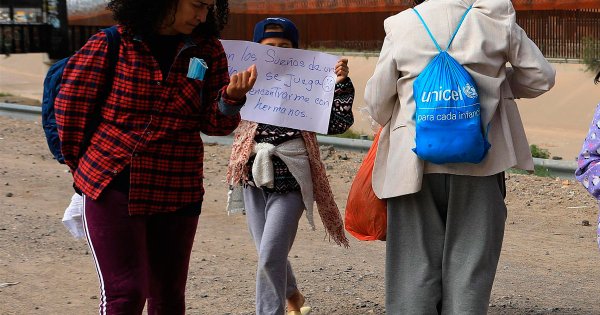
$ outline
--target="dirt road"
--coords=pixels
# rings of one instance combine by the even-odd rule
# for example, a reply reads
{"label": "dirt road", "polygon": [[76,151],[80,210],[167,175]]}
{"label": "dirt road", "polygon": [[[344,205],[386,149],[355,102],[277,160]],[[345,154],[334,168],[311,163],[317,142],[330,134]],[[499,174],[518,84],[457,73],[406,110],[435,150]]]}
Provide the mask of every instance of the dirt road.
{"label": "dirt road", "polygon": [[[72,193],[70,175],[65,168],[51,159],[39,122],[21,121],[0,117],[0,315],[24,314],[97,314],[98,284],[91,257],[85,242],[73,239],[59,221]],[[596,244],[595,231],[597,208],[595,201],[576,182],[511,174],[508,179],[508,213],[506,235],[491,302],[490,314],[563,314],[600,315],[600,254]],[[206,147],[206,195],[193,252],[188,284],[188,314],[253,314],[255,251],[243,216],[228,217],[225,211],[226,187],[223,181],[229,148],[215,145]],[[304,218],[290,257],[298,277],[299,285],[316,314],[384,314],[384,242],[359,242],[352,239],[350,249],[341,248],[325,240],[322,225],[317,221],[317,231],[311,231]],[[332,167],[328,172],[338,204],[343,208],[352,179],[364,154],[353,152],[337,151],[324,162]]]}

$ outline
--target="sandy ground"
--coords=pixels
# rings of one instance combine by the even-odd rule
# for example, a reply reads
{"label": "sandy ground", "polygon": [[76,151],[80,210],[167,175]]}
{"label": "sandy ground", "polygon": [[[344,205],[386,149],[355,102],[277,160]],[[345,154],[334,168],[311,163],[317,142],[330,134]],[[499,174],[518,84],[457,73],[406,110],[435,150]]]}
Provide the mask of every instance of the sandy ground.
{"label": "sandy ground", "polygon": [[[24,314],[96,314],[99,294],[97,278],[86,243],[72,238],[60,221],[71,194],[69,172],[50,157],[39,122],[13,120],[0,116],[0,260],[0,315]],[[591,315],[600,314],[599,260],[600,256],[595,239],[596,203],[577,182],[511,174],[508,179],[508,213],[505,241],[491,300],[489,314],[568,314]],[[213,145],[206,147],[206,197],[193,251],[187,291],[188,314],[253,314],[253,309],[256,254],[243,216],[227,216],[225,211],[226,187],[223,181],[229,147]],[[314,314],[384,314],[384,242],[362,242],[352,239],[350,249],[341,248],[325,240],[322,225],[317,221],[317,231],[311,231],[303,218],[290,259],[295,269],[301,289],[314,309]],[[338,204],[343,210],[351,182],[364,153],[336,151],[324,162],[331,167],[328,173]]]}
{"label": "sandy ground", "polygon": [[[530,100],[524,99],[518,101],[519,108],[530,144],[535,144],[548,150],[554,156],[569,160],[574,160],[581,148],[582,140],[585,136],[596,106],[600,101],[600,86],[593,85],[593,73],[583,71],[584,65],[575,64],[553,63],[557,71],[556,85],[551,91],[535,99]],[[26,54],[22,55],[0,56],[0,93],[9,93],[15,96],[33,99],[24,103],[35,105],[42,99],[42,83],[48,67],[46,54]],[[365,85],[373,73],[377,60],[377,56],[345,56],[349,58],[350,76],[354,82],[356,93],[354,106],[355,122],[351,129],[360,134],[371,134],[370,120],[364,111],[365,105],[363,100]],[[9,97],[0,97],[0,102],[19,102],[19,98]]]}
{"label": "sandy ground", "polygon": [[[549,150],[552,155],[568,160],[574,160],[581,147],[582,140],[585,136],[595,108],[600,100],[600,86],[593,85],[593,73],[583,71],[584,66],[577,64],[553,63],[557,71],[556,85],[551,91],[538,98],[530,100],[524,99],[518,101],[519,108],[528,138],[530,143]],[[20,101],[30,104],[38,104],[42,96],[42,84],[44,76],[48,68],[48,61],[45,54],[27,54],[23,55],[0,56],[0,93],[9,93],[13,95],[28,98],[34,101]],[[367,134],[371,133],[369,117],[360,109],[364,109],[364,88],[374,69],[378,58],[374,56],[346,56],[349,60],[350,74],[356,89],[356,94],[354,106],[355,120],[352,130],[361,134]],[[0,101],[15,102],[19,99],[0,97]]]}
{"label": "sandy ground", "polygon": [[[95,314],[99,296],[97,279],[87,245],[72,238],[59,222],[71,194],[70,177],[65,168],[50,158],[39,122],[19,121],[0,117],[0,290],[0,314]],[[600,314],[599,255],[595,240],[597,205],[576,182],[511,174],[508,180],[508,214],[504,247],[492,296],[490,314]],[[228,217],[224,210],[225,199],[224,170],[230,149],[222,146],[206,146],[206,197],[194,248],[188,282],[188,314],[253,314],[255,252],[243,216]],[[384,314],[383,277],[385,243],[351,241],[351,249],[344,249],[324,240],[323,228],[311,232],[304,219],[290,257],[297,274],[300,286],[317,314]],[[592,74],[583,72],[581,65],[554,64],[558,72],[556,88],[536,100],[519,100],[519,106],[530,143],[549,149],[551,154],[572,160],[579,150],[600,95],[600,88],[592,84]],[[41,84],[47,67],[43,54],[0,56],[0,92],[14,95],[0,98],[0,102],[38,104],[42,94]],[[351,181],[362,159],[363,153],[339,151],[324,162],[332,167],[328,172],[339,205],[343,210]],[[361,114],[363,90],[378,58],[350,57],[351,74],[357,90],[355,109],[356,122],[352,129],[360,133],[369,133],[368,120]]]}

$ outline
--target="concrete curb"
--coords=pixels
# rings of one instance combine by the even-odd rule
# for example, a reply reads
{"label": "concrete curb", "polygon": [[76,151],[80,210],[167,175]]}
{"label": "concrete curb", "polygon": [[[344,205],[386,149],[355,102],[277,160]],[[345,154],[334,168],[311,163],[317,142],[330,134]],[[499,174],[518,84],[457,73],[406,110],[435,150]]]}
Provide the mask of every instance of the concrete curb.
{"label": "concrete curb", "polygon": [[550,175],[554,177],[558,177],[568,179],[576,179],[574,174],[577,167],[577,161],[553,160],[547,159],[533,158],[534,164],[536,166],[540,166],[547,169],[549,171]]}
{"label": "concrete curb", "polygon": [[15,119],[30,120],[38,120],[41,116],[41,106],[33,106],[16,104],[6,103],[0,103],[0,116],[4,116],[9,117]]}
{"label": "concrete curb", "polygon": [[[556,177],[573,180],[575,179],[574,174],[577,167],[577,161],[552,160],[548,159],[533,158],[534,165],[540,167],[546,168],[552,177]],[[317,139],[321,145],[329,145],[339,149],[343,149],[357,151],[365,152],[369,150],[372,144],[372,140],[351,139],[317,135]],[[211,143],[225,145],[232,145],[233,140],[231,136],[218,137],[213,136],[209,136],[202,134],[203,141],[206,143]]]}
{"label": "concrete curb", "polygon": [[[547,169],[551,176],[569,179],[574,179],[574,173],[578,164],[574,161],[555,160],[534,158],[534,165],[543,167]],[[41,114],[41,107],[16,104],[0,103],[0,116],[5,116],[17,119],[36,120],[40,118]],[[368,151],[372,144],[372,140],[352,139],[318,135],[317,138],[320,144],[325,145],[329,145],[341,149],[351,150],[364,152]],[[202,134],[203,141],[206,143],[212,143],[224,145],[231,145],[233,141],[232,136],[216,137],[218,136],[209,136]]]}

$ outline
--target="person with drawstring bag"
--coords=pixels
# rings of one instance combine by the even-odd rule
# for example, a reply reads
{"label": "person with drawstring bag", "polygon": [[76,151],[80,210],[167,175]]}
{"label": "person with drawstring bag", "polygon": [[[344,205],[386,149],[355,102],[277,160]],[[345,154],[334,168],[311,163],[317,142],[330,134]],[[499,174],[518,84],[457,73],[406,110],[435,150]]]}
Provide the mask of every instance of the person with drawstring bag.
{"label": "person with drawstring bag", "polygon": [[386,19],[384,25],[386,36],[375,71],[366,86],[365,101],[370,115],[382,126],[373,168],[372,184],[375,195],[386,201],[387,211],[386,248],[386,313],[394,314],[486,314],[502,243],[507,212],[505,204],[504,171],[511,167],[532,170],[533,163],[519,114],[514,99],[537,97],[554,86],[555,72],[536,46],[516,23],[514,8],[509,0],[416,0],[418,5]]}

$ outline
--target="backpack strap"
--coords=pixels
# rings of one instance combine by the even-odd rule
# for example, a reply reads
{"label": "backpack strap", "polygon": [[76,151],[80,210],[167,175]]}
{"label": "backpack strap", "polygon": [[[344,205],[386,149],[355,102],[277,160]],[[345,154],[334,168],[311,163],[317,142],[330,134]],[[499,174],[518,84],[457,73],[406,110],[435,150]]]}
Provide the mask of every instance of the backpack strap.
{"label": "backpack strap", "polygon": [[447,51],[449,49],[452,42],[461,26],[469,11],[471,10],[472,6],[473,5],[469,6],[463,15],[461,19],[450,40],[445,50]]}
{"label": "backpack strap", "polygon": [[[116,66],[118,62],[120,46],[120,33],[119,33],[116,25],[111,27],[103,29],[102,30],[105,34],[107,38],[108,44],[108,52],[109,66],[109,70],[107,78],[110,78],[112,84],[112,78],[114,77],[114,75]],[[111,84],[107,84],[107,86],[113,86]]]}
{"label": "backpack strap", "polygon": [[[430,30],[422,17],[419,13],[415,8],[411,8],[417,15],[420,20],[424,26],[428,34],[434,43],[439,52],[442,52],[441,48],[432,34]],[[457,27],[453,33],[445,50],[442,50],[446,52],[449,48],[453,40],[461,26],[467,14],[471,9],[472,5],[468,7],[466,11],[463,15]]]}

